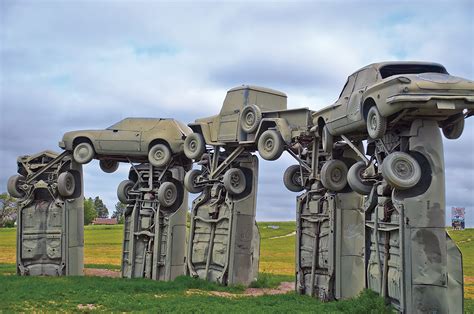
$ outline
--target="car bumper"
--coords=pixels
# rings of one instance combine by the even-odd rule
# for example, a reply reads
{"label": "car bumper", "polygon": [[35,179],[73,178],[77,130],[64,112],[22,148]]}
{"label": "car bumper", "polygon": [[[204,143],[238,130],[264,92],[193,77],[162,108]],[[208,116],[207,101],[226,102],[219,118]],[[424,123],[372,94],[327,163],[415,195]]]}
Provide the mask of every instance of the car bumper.
{"label": "car bumper", "polygon": [[405,95],[394,95],[387,98],[387,104],[394,104],[404,102],[429,102],[446,103],[451,101],[456,107],[451,109],[456,109],[459,107],[465,106],[474,107],[474,95],[423,95],[407,94]]}
{"label": "car bumper", "polygon": [[65,149],[66,147],[66,145],[64,141],[59,141],[58,145],[59,145],[60,148]]}

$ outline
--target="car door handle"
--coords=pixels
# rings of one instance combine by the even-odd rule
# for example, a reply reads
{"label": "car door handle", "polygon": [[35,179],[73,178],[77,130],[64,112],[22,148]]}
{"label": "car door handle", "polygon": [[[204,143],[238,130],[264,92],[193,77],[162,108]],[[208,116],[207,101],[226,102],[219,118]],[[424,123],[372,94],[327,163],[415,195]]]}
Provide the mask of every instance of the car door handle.
{"label": "car door handle", "polygon": [[364,90],[359,90],[360,95],[361,94],[364,93]]}

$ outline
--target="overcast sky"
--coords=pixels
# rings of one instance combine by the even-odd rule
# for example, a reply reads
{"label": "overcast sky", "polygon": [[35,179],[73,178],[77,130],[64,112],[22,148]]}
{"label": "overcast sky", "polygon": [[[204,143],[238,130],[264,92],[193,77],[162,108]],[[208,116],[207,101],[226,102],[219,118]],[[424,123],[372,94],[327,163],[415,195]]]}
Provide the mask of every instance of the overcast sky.
{"label": "overcast sky", "polygon": [[[172,117],[187,123],[218,113],[227,90],[240,84],[255,84],[287,92],[290,108],[307,107],[317,111],[335,101],[348,75],[364,65],[385,60],[419,60],[440,62],[454,75],[474,79],[474,1],[398,1],[232,2],[209,2],[79,1],[0,1],[0,191],[5,191],[7,178],[16,173],[16,156],[36,153],[47,149],[59,151],[57,143],[66,131],[106,127],[125,117]],[[465,132],[459,140],[445,142],[447,208],[454,206],[466,206],[468,222],[474,224],[474,119],[467,120]],[[296,193],[287,192],[281,180],[284,170],[293,162],[287,154],[280,161],[260,161],[257,220],[294,220]],[[85,196],[100,196],[112,212],[116,199],[116,188],[120,181],[126,179],[129,166],[123,164],[115,174],[103,174],[95,161],[84,167]]]}

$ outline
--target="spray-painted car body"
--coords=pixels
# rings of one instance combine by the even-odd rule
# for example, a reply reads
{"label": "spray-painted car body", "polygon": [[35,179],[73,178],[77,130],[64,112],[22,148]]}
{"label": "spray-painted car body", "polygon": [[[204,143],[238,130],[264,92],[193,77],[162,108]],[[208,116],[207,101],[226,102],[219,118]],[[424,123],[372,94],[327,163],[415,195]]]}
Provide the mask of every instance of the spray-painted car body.
{"label": "spray-painted car body", "polygon": [[90,142],[93,146],[97,159],[109,159],[126,162],[129,160],[137,162],[145,161],[150,148],[157,143],[161,143],[167,145],[173,154],[179,154],[183,152],[183,145],[185,137],[192,132],[190,128],[184,124],[174,119],[132,118],[126,118],[104,130],[85,130],[68,132],[64,134],[62,141],[59,142],[59,146],[65,150],[72,151],[76,145],[84,141]]}
{"label": "spray-painted car body", "polygon": [[[41,275],[56,276],[71,275],[78,276],[83,275],[83,247],[84,249],[82,167],[73,161],[70,155],[64,154],[60,155],[49,150],[32,155],[19,157],[17,161],[18,165],[18,172],[22,178],[17,190],[23,193],[19,200],[19,205],[17,225],[17,271],[18,275],[31,276]],[[67,197],[61,195],[63,181],[61,177],[67,173],[74,177],[75,183]]]}
{"label": "spray-painted car body", "polygon": [[326,125],[330,134],[339,135],[352,132],[366,134],[366,119],[369,110],[372,106],[376,106],[381,115],[391,120],[412,121],[417,118],[426,118],[436,120],[442,125],[466,109],[472,112],[474,108],[474,81],[449,75],[444,66],[436,63],[420,62],[382,62],[372,64],[362,68],[349,76],[347,81],[337,101],[333,104],[314,114],[314,123],[320,126]]}
{"label": "spray-painted car body", "polygon": [[[188,124],[193,131],[202,135],[207,145],[223,146],[221,145],[235,146],[244,145],[248,147],[256,146],[259,136],[265,131],[269,129],[276,129],[281,135],[283,139],[287,144],[291,142],[291,139],[306,131],[311,121],[311,114],[310,110],[306,108],[292,109],[287,110],[287,97],[284,93],[268,88],[246,85],[233,88],[228,91],[219,114],[210,117],[197,119],[194,123]],[[253,132],[246,132],[241,128],[245,108],[252,105],[256,107],[261,111],[261,119]]]}

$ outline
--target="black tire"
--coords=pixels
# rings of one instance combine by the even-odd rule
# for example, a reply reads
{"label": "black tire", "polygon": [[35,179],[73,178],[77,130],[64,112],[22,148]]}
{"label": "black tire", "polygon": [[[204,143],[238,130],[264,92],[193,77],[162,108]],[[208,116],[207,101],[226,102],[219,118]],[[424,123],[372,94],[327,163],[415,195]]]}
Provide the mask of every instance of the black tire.
{"label": "black tire", "polygon": [[171,182],[165,182],[160,185],[160,186],[158,190],[158,196],[157,194],[158,202],[159,200],[161,206],[165,207],[169,207],[173,206],[176,202],[178,198],[178,190],[175,184]]}
{"label": "black tire", "polygon": [[369,195],[372,189],[373,185],[369,184],[366,183],[362,181],[362,172],[366,169],[366,165],[363,161],[359,161],[351,166],[348,171],[347,177],[347,181],[352,190],[359,194],[364,195]]}
{"label": "black tire", "polygon": [[333,144],[333,136],[330,134],[328,129],[326,125],[325,125],[322,131],[321,138],[323,151],[327,153],[331,153],[332,152]]}
{"label": "black tire", "polygon": [[93,146],[88,142],[83,142],[78,144],[74,147],[73,154],[73,158],[77,163],[82,164],[86,164],[90,162],[94,157],[95,153]]}
{"label": "black tire", "polygon": [[10,195],[15,198],[21,198],[25,195],[25,191],[21,190],[19,186],[25,181],[25,177],[21,175],[13,175],[8,179],[7,186],[7,190]]}
{"label": "black tire", "polygon": [[172,155],[170,149],[164,144],[154,144],[150,149],[148,155],[148,159],[150,163],[151,164],[156,167],[163,167],[167,165],[171,160]]}
{"label": "black tire", "polygon": [[73,174],[67,171],[62,173],[58,176],[57,182],[57,186],[59,195],[65,198],[71,197],[74,194],[76,186],[76,182]]}
{"label": "black tire", "polygon": [[224,186],[230,195],[238,195],[244,192],[246,187],[246,179],[244,174],[242,170],[238,168],[230,168],[224,175],[223,180]]}
{"label": "black tire", "polygon": [[196,178],[203,172],[197,169],[192,169],[185,174],[184,181],[184,185],[187,191],[191,193],[200,193],[205,188],[202,186],[196,186]]}
{"label": "black tire", "polygon": [[200,158],[204,153],[206,149],[205,142],[205,141],[202,135],[198,133],[193,133],[186,137],[186,138],[184,142],[184,153],[187,158],[196,160]]}
{"label": "black tire", "polygon": [[112,173],[116,171],[119,167],[119,163],[117,161],[113,160],[100,160],[99,165],[102,171],[103,171],[106,173]]}
{"label": "black tire", "polygon": [[303,190],[304,188],[302,180],[301,171],[300,172],[301,168],[300,165],[293,165],[289,167],[288,167],[284,173],[283,180],[285,187],[290,191],[295,192],[299,192]]}
{"label": "black tire", "polygon": [[262,120],[262,114],[260,108],[255,105],[249,105],[244,107],[240,115],[240,123],[242,130],[246,133],[251,133],[256,131],[257,130],[261,120]]}
{"label": "black tire", "polygon": [[384,159],[382,163],[382,175],[389,184],[394,188],[399,190],[403,190],[408,189],[413,187],[420,181],[422,173],[421,168],[418,162],[413,157],[406,153],[400,152],[393,152]]}
{"label": "black tire", "polygon": [[383,137],[385,134],[387,127],[387,119],[381,115],[376,106],[374,105],[369,109],[366,122],[367,124],[367,131],[370,137],[374,139],[378,139]]}
{"label": "black tire", "polygon": [[135,200],[131,199],[129,192],[133,187],[135,183],[133,181],[129,180],[123,180],[119,185],[117,189],[117,196],[120,202],[127,204],[134,203],[132,202]]}
{"label": "black tire", "polygon": [[464,128],[465,122],[464,118],[461,119],[454,123],[443,127],[442,129],[444,136],[448,139],[457,139],[462,135]]}
{"label": "black tire", "polygon": [[261,157],[266,160],[275,160],[279,158],[282,154],[284,150],[284,142],[279,132],[275,130],[267,130],[261,134],[258,140],[258,146],[257,144],[258,151]]}
{"label": "black tire", "polygon": [[325,187],[329,190],[337,192],[343,190],[347,184],[347,177],[348,169],[346,165],[343,161],[339,160],[330,160],[325,162],[321,169],[321,181],[324,187]]}

